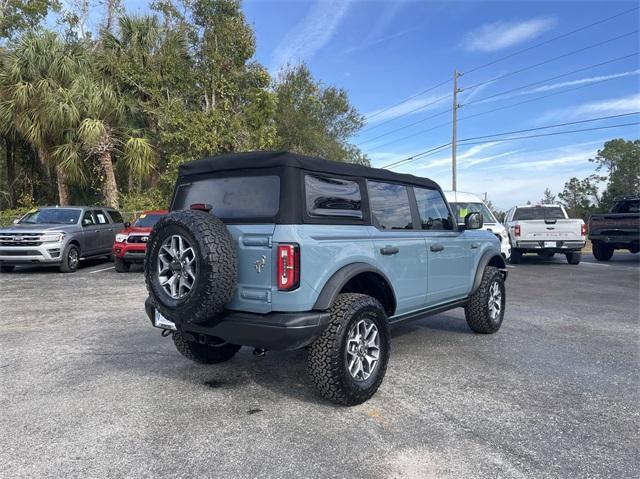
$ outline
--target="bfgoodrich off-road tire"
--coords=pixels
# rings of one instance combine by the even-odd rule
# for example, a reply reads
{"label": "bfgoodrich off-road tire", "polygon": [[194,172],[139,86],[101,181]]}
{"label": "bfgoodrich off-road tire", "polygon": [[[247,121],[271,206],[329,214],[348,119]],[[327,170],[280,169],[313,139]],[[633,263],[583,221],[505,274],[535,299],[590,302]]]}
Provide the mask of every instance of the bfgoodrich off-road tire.
{"label": "bfgoodrich off-road tire", "polygon": [[80,255],[80,251],[78,247],[73,244],[69,244],[66,248],[62,255],[62,263],[59,267],[59,271],[63,273],[72,273],[77,271],[79,265]]}
{"label": "bfgoodrich off-road tire", "polygon": [[517,264],[521,263],[522,256],[522,252],[521,251],[516,249],[512,249],[510,258],[509,260],[511,264]]}
{"label": "bfgoodrich off-road tire", "polygon": [[598,241],[592,241],[592,248],[593,256],[599,261],[609,261],[612,257],[615,249],[608,245],[602,243]]}
{"label": "bfgoodrich off-road tire", "polygon": [[128,262],[121,258],[117,257],[116,256],[114,260],[115,262],[115,271],[119,273],[125,273],[130,271],[131,263]]}
{"label": "bfgoodrich off-road tire", "polygon": [[[385,312],[381,304],[374,298],[361,294],[350,293],[339,295],[331,309],[331,319],[324,333],[311,344],[308,354],[308,371],[317,390],[325,399],[339,404],[351,406],[366,402],[377,390],[385,375],[390,351],[389,328]],[[355,379],[349,369],[347,349],[350,335],[363,320],[369,325],[373,324],[377,330],[378,340],[378,360],[367,378]],[[373,343],[372,337],[368,336],[369,344]],[[367,352],[373,354],[373,349]]]}
{"label": "bfgoodrich off-road tire", "polygon": [[566,259],[567,257],[567,262],[572,265],[577,265],[580,263],[581,259],[581,252],[577,251],[579,252],[571,252],[565,253]]}
{"label": "bfgoodrich off-road tire", "polygon": [[233,357],[241,348],[241,346],[228,343],[222,343],[218,346],[203,344],[186,340],[182,334],[178,332],[173,332],[173,340],[177,350],[186,358],[198,363],[205,364],[213,364],[225,362]]}
{"label": "bfgoodrich off-road tire", "polygon": [[[504,316],[506,299],[504,281],[503,275],[497,268],[488,266],[485,270],[479,288],[471,297],[465,308],[465,315],[467,323],[472,330],[478,333],[485,334],[491,334],[496,332],[500,329]],[[496,308],[500,309],[498,314],[494,314]],[[499,292],[498,298],[496,292]]]}
{"label": "bfgoodrich off-road tire", "polygon": [[[212,214],[197,210],[184,210],[170,213],[156,224],[149,239],[145,264],[145,279],[152,301],[163,316],[175,322],[204,323],[215,324],[216,318],[230,300],[236,287],[237,277],[237,262],[233,239],[223,222]],[[159,262],[158,257],[165,241],[179,235],[192,250],[188,255],[193,260],[190,267],[193,274],[189,290],[175,297],[161,285]],[[184,269],[181,273],[178,261],[175,273],[186,274]],[[175,274],[170,271],[168,275]]]}

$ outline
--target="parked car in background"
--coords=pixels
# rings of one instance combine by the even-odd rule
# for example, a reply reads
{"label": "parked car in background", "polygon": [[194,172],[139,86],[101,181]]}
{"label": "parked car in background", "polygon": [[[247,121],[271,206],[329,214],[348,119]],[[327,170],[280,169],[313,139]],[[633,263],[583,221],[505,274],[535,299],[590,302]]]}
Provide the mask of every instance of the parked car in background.
{"label": "parked car in background", "polygon": [[132,263],[143,263],[145,258],[146,246],[151,232],[156,223],[167,214],[167,210],[159,210],[157,211],[147,211],[141,214],[133,223],[125,223],[125,229],[117,233],[113,245],[113,252],[115,264],[115,270],[118,272],[129,272]]}
{"label": "parked car in background", "polygon": [[593,255],[598,261],[606,261],[611,260],[614,250],[625,249],[637,254],[640,250],[640,196],[631,196],[617,200],[609,213],[592,215],[588,220],[589,230],[589,239],[592,243]]}
{"label": "parked car in background", "polygon": [[308,370],[317,389],[324,398],[347,406],[362,403],[373,395],[383,380],[390,352],[391,326],[462,306],[470,329],[487,335],[498,331],[504,318],[506,266],[496,236],[480,229],[483,219],[480,213],[468,213],[463,228],[457,225],[438,184],[428,179],[364,166],[312,158],[285,152],[252,152],[218,156],[181,164],[169,214],[156,224],[148,242],[145,276],[149,296],[144,306],[153,325],[171,333],[177,350],[191,361],[209,364],[230,360],[243,345],[265,350],[291,350],[308,348]]}
{"label": "parked car in background", "polygon": [[563,206],[550,204],[538,204],[513,207],[506,213],[505,222],[512,247],[511,258],[511,263],[519,263],[523,254],[528,253],[535,253],[543,257],[552,257],[557,253],[565,254],[569,264],[578,265],[581,259],[581,250],[584,246],[586,241],[586,226],[583,220],[569,218]]}
{"label": "parked car in background", "polygon": [[80,260],[91,257],[104,256],[111,257],[111,248],[116,232],[123,227],[123,218],[119,212],[109,208],[78,206],[50,207],[35,208],[14,222],[13,226],[0,229],[0,271],[5,273],[13,271],[16,266],[33,264],[58,265],[61,272],[76,272]]}
{"label": "parked car in background", "polygon": [[484,222],[482,229],[493,233],[499,239],[501,246],[501,253],[504,259],[509,259],[511,254],[511,246],[506,228],[499,222],[491,211],[481,199],[481,198],[471,193],[455,191],[444,191],[444,194],[451,207],[456,218],[456,222],[460,225],[464,225],[465,216],[472,212],[478,212],[482,214]]}

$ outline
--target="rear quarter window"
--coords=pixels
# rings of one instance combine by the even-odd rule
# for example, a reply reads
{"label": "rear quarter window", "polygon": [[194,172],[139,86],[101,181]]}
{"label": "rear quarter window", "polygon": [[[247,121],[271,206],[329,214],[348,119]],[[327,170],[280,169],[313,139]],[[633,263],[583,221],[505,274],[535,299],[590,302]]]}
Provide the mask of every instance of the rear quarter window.
{"label": "rear quarter window", "polygon": [[310,175],[305,175],[305,188],[306,206],[308,215],[312,217],[342,217],[362,219],[360,187],[357,182],[353,181],[335,178]]}
{"label": "rear quarter window", "polygon": [[221,218],[228,219],[274,218],[279,211],[280,181],[279,176],[273,175],[264,176],[244,176],[200,179],[178,185],[172,206],[172,210],[189,209],[192,204],[205,203],[212,205],[212,213]]}

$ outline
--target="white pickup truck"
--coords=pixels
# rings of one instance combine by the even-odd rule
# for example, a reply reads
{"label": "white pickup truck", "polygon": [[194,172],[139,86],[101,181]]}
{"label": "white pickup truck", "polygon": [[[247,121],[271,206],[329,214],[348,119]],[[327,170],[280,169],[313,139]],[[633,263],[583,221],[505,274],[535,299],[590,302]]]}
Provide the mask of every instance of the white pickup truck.
{"label": "white pickup truck", "polygon": [[586,236],[586,225],[582,219],[569,219],[563,206],[550,204],[543,205],[530,205],[513,207],[506,214],[505,222],[508,232],[511,245],[511,263],[519,263],[523,253],[536,253],[540,256],[551,257],[556,253],[564,253],[569,264],[579,264],[581,257],[581,249],[585,246]]}

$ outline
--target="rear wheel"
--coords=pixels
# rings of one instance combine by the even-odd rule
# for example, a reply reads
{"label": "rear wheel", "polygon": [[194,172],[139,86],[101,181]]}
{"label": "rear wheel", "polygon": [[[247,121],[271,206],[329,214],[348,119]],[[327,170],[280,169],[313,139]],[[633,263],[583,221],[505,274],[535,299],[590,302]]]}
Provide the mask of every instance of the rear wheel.
{"label": "rear wheel", "polygon": [[177,331],[173,333],[173,340],[177,350],[186,358],[198,363],[205,364],[214,364],[224,362],[232,358],[241,348],[241,346],[228,343],[222,341],[218,344],[203,344],[196,342],[186,340],[181,333]]}
{"label": "rear wheel", "polygon": [[336,403],[350,406],[360,404],[369,399],[378,389],[385,375],[390,349],[389,330],[385,312],[381,304],[375,298],[362,294],[348,293],[339,295],[331,309],[331,320],[322,335],[309,347],[308,370],[317,390],[324,398]]}
{"label": "rear wheel", "polygon": [[592,241],[592,251],[595,258],[599,261],[609,261],[613,255],[614,249],[610,246],[606,244],[602,243],[598,241]]}
{"label": "rear wheel", "polygon": [[13,265],[1,265],[0,268],[0,272],[4,273],[8,273],[12,272],[15,268],[15,266]]}
{"label": "rear wheel", "polygon": [[117,257],[115,257],[115,268],[116,272],[123,273],[129,272],[131,265],[132,264],[128,262],[121,258]]}
{"label": "rear wheel", "polygon": [[504,278],[501,272],[497,268],[488,266],[485,270],[480,285],[465,307],[465,314],[466,320],[470,328],[477,333],[486,334],[491,334],[496,332],[500,329],[504,316],[506,301]]}
{"label": "rear wheel", "polygon": [[521,262],[522,256],[522,250],[512,249],[510,259],[510,263],[514,264],[518,264]]}
{"label": "rear wheel", "polygon": [[565,253],[567,260],[568,263],[572,265],[576,265],[580,263],[581,259],[581,252],[577,251],[573,251],[575,252],[571,252]]}
{"label": "rear wheel", "polygon": [[77,271],[79,265],[80,255],[80,251],[78,247],[73,244],[69,244],[65,250],[62,257],[62,263],[59,268],[60,272],[67,273],[71,273]]}

